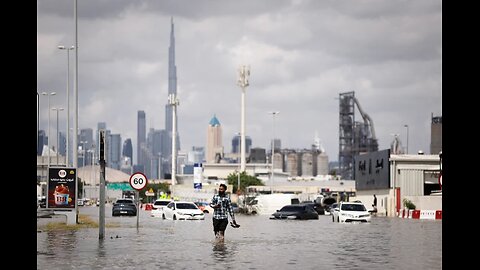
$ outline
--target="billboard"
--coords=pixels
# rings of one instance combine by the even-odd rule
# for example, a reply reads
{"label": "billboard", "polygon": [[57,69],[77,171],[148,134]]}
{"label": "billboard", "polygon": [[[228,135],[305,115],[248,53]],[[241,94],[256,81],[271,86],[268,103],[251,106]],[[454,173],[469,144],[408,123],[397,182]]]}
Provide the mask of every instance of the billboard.
{"label": "billboard", "polygon": [[62,167],[56,168],[51,166],[49,169],[48,175],[47,192],[48,196],[47,201],[47,208],[60,209],[71,209],[75,208],[76,200],[75,196],[76,192],[76,168],[68,168]]}
{"label": "billboard", "polygon": [[365,190],[382,189],[386,189],[390,188],[390,171],[389,164],[390,148],[385,150],[377,151],[355,156],[354,159],[355,167],[354,174],[354,178],[356,182],[356,190]]}
{"label": "billboard", "polygon": [[194,172],[193,179],[194,189],[202,189],[203,171],[202,163],[195,163],[194,165],[193,174]]}

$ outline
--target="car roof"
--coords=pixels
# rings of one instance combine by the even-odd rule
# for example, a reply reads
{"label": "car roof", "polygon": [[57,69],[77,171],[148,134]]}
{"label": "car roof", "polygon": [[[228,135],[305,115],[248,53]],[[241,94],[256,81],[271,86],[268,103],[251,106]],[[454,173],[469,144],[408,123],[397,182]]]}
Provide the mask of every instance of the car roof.
{"label": "car roof", "polygon": [[134,202],[134,200],[130,198],[118,198],[116,201],[116,202],[121,201],[129,201]]}
{"label": "car roof", "polygon": [[342,204],[362,204],[363,206],[363,203],[361,202],[339,202]]}
{"label": "car roof", "polygon": [[188,201],[174,201],[176,204],[181,203],[195,204],[193,203],[195,202]]}

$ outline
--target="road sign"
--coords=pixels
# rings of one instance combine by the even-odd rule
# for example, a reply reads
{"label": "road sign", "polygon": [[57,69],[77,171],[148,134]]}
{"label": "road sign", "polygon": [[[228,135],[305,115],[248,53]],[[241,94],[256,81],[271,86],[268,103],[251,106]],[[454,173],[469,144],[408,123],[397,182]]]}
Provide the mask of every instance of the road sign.
{"label": "road sign", "polygon": [[143,173],[137,172],[133,174],[132,174],[130,178],[129,182],[132,188],[136,190],[142,190],[146,186],[148,181],[146,176]]}

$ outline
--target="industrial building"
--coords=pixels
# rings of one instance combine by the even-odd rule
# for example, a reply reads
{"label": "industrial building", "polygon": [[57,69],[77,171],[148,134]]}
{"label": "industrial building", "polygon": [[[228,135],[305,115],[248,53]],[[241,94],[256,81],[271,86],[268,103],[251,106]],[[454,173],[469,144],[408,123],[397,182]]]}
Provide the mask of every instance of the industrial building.
{"label": "industrial building", "polygon": [[[354,156],[364,153],[373,152],[378,150],[378,144],[373,123],[369,115],[364,112],[355,96],[354,92],[339,93],[339,102],[340,106],[339,111],[339,164],[339,173],[343,179],[353,179]],[[364,122],[356,121],[355,114],[355,108],[357,108]]]}

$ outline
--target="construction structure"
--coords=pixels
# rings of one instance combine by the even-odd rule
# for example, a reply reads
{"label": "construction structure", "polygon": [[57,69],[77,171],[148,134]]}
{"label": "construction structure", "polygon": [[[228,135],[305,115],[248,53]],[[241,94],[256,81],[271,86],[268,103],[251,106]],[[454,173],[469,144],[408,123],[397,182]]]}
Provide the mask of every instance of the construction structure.
{"label": "construction structure", "polygon": [[[370,152],[378,151],[378,143],[375,134],[373,122],[369,116],[362,109],[358,101],[355,97],[353,90],[352,92],[339,93],[339,160],[339,171],[338,173],[342,179],[352,180],[354,175],[354,156]],[[364,122],[356,121],[355,116],[355,108],[357,108]]]}

